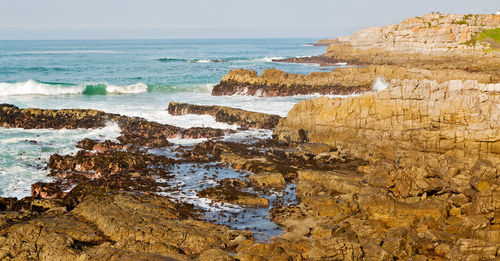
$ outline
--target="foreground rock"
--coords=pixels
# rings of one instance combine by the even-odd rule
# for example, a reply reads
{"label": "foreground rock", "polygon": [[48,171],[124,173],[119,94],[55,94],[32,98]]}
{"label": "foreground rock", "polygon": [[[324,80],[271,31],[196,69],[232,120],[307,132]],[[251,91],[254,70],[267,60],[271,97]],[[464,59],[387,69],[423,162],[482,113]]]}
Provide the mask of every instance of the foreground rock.
{"label": "foreground rock", "polygon": [[[68,205],[64,208],[50,207],[18,221],[12,219],[6,224],[0,224],[0,259],[47,260],[114,260],[119,258],[126,260],[190,260],[197,255],[211,249],[229,249],[237,246],[236,237],[251,239],[249,233],[230,230],[226,227],[206,223],[194,220],[189,207],[171,202],[165,198],[107,191],[93,187],[77,186],[66,199]],[[8,212],[4,209],[0,213],[4,221]],[[25,213],[35,213],[30,209],[25,209]],[[44,201],[48,203],[55,201]]]}
{"label": "foreground rock", "polygon": [[237,124],[244,128],[269,129],[273,129],[278,123],[281,118],[280,116],[276,115],[255,112],[223,106],[216,106],[218,105],[211,106],[195,105],[191,104],[170,102],[168,109],[170,114],[175,116],[188,114],[209,115],[214,116],[217,122],[223,122],[229,124]]}

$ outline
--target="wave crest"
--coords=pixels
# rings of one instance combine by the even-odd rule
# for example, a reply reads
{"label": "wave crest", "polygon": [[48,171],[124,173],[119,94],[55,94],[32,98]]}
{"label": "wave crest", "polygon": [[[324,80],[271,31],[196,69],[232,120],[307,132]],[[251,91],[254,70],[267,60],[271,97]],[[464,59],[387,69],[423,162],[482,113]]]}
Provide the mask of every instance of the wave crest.
{"label": "wave crest", "polygon": [[110,85],[105,83],[85,85],[52,84],[42,83],[33,80],[29,80],[25,82],[9,83],[0,83],[0,96],[38,95],[45,95],[49,96],[58,95],[79,95],[77,94],[89,95],[124,94],[132,94],[148,92],[148,86],[143,83],[138,83],[124,86]]}
{"label": "wave crest", "polygon": [[211,92],[211,90],[215,84],[165,85],[157,85],[153,84],[147,85],[143,83],[138,83],[127,85],[114,85],[105,83],[85,84],[78,85],[74,84],[50,83],[43,83],[32,80],[25,81],[27,82],[7,83],[0,83],[0,96],[42,95],[44,96],[65,95],[90,95],[125,94],[137,94],[151,92],[159,92],[166,93],[170,92],[174,93],[181,92]]}
{"label": "wave crest", "polygon": [[33,80],[29,80],[25,82],[9,83],[0,83],[0,96],[5,96],[28,95],[60,95],[79,94],[83,92],[83,87],[79,86],[74,86],[54,85],[42,83],[37,82]]}

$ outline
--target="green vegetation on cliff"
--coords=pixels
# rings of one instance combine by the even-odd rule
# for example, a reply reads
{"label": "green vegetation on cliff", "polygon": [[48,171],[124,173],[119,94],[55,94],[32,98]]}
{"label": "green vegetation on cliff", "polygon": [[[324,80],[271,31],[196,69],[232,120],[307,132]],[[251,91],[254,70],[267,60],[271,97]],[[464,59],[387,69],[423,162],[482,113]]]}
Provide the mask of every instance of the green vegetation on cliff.
{"label": "green vegetation on cliff", "polygon": [[492,49],[500,49],[500,28],[494,28],[496,29],[485,30],[480,33],[478,37],[478,40],[481,41],[486,41],[490,43]]}
{"label": "green vegetation on cliff", "polygon": [[492,50],[500,50],[500,28],[494,28],[496,29],[492,29],[484,30],[472,37],[473,38],[465,43],[465,44],[470,45],[474,45],[478,43],[489,43]]}

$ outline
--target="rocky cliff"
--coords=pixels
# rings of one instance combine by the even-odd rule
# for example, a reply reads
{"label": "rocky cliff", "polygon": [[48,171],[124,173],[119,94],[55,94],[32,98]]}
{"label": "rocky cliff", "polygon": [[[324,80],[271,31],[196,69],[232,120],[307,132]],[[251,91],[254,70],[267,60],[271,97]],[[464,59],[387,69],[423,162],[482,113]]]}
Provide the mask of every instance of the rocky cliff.
{"label": "rocky cliff", "polygon": [[[377,26],[367,28],[357,31],[351,36],[345,36],[337,38],[338,43],[345,43],[357,48],[365,49],[372,48],[381,48],[390,51],[433,54],[431,53],[482,51],[498,48],[497,43],[485,39],[481,39],[481,34],[486,31],[500,27],[500,15],[471,15],[428,13],[420,17],[408,18],[399,23],[381,27]],[[320,43],[335,43],[334,39],[329,41],[323,41]]]}
{"label": "rocky cliff", "polygon": [[[476,81],[450,81],[442,83],[426,80],[393,80],[388,88],[382,91],[344,99],[321,98],[300,102],[276,128],[274,134],[280,140],[295,142],[319,142],[328,144],[352,157],[359,157],[371,163],[358,169],[358,174],[338,171],[299,171],[298,176],[297,195],[302,199],[300,207],[276,210],[276,219],[285,216],[284,226],[293,226],[290,218],[302,215],[310,216],[307,211],[312,209],[316,220],[328,217],[341,220],[360,239],[366,260],[385,260],[395,256],[403,259],[410,252],[399,252],[411,241],[420,246],[425,237],[436,245],[425,250],[421,248],[416,252],[428,256],[431,252],[451,260],[498,259],[500,223],[500,84],[481,84]],[[378,240],[375,220],[395,229]],[[356,211],[366,214],[369,222],[359,222],[345,217]],[[391,250],[383,245],[396,239],[403,244]],[[426,224],[429,220],[437,221],[436,225]],[[389,234],[397,230],[403,234]],[[443,236],[438,239],[430,234]],[[317,233],[322,234],[326,232],[320,229]],[[325,205],[331,204],[330,208],[324,209]]]}
{"label": "rocky cliff", "polygon": [[419,156],[426,154],[439,155],[455,157],[461,164],[481,158],[500,164],[500,84],[481,84],[476,81],[450,81],[442,83],[426,80],[393,80],[388,88],[378,93],[343,99],[320,98],[301,102],[290,111],[287,117],[276,129],[275,134],[282,139],[296,141],[306,138],[309,142],[321,142],[344,147],[353,153],[367,159],[387,159],[396,160],[414,155]]}
{"label": "rocky cliff", "polygon": [[451,80],[477,80],[483,83],[493,83],[500,82],[500,55],[497,51],[500,47],[500,15],[445,15],[437,13],[431,13],[419,17],[406,19],[400,23],[383,27],[372,27],[360,30],[352,35],[322,41],[318,44],[329,46],[325,54],[321,56],[293,58],[279,60],[275,62],[314,63],[324,66],[332,66],[340,63],[364,68],[336,68],[333,72],[317,73],[306,75],[291,74],[276,70],[265,70],[260,77],[254,72],[241,69],[230,71],[213,90],[212,95],[232,95],[283,96],[303,94],[348,94],[368,91],[377,77],[383,77],[387,79],[423,79],[436,80],[441,82]]}

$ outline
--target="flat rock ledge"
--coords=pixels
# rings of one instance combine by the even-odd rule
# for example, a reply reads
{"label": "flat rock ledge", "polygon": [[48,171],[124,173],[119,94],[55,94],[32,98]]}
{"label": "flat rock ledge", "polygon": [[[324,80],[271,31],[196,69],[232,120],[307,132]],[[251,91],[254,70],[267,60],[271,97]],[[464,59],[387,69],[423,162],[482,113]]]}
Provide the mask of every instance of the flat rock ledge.
{"label": "flat rock ledge", "polygon": [[192,104],[171,102],[168,108],[168,112],[172,115],[176,116],[189,114],[208,115],[215,117],[216,121],[231,124],[239,124],[242,128],[259,129],[273,129],[279,122],[282,118],[277,115],[255,112],[223,106],[211,105],[213,106],[205,105],[196,105]]}

